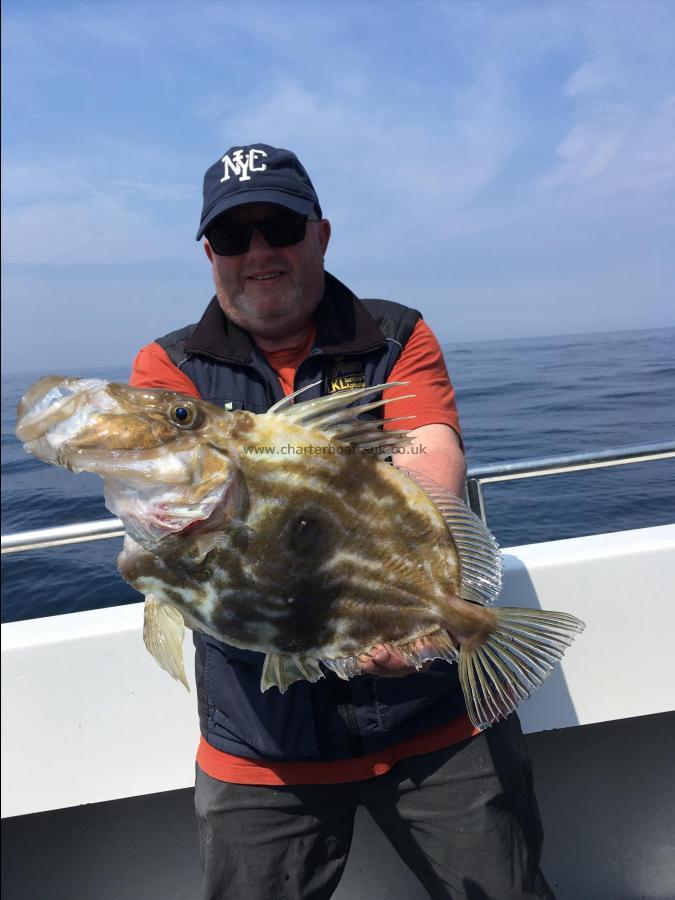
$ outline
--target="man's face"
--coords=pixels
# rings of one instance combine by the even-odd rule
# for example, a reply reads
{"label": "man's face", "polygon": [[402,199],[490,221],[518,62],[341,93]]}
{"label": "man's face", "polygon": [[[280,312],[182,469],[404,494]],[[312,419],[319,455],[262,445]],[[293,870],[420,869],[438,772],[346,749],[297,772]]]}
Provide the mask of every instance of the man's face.
{"label": "man's face", "polygon": [[[298,243],[285,247],[271,247],[257,229],[253,231],[249,250],[237,256],[218,256],[205,240],[205,251],[212,264],[217,296],[222,309],[231,320],[255,337],[276,339],[294,336],[310,321],[322,297],[324,285],[323,259],[330,236],[330,223],[326,220],[307,222],[305,238]],[[234,209],[224,217],[226,222],[256,222],[282,214],[285,208],[269,203],[251,203]]]}

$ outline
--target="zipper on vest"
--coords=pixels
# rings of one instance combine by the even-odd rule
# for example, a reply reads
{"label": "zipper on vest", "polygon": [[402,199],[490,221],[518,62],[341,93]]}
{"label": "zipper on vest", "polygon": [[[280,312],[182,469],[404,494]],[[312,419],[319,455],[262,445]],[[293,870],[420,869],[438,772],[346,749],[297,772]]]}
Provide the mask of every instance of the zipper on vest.
{"label": "zipper on vest", "polygon": [[272,406],[279,398],[275,395],[274,391],[266,374],[262,368],[258,366],[255,359],[251,359],[248,364],[261,378],[263,383],[266,399],[266,403],[268,408]]}

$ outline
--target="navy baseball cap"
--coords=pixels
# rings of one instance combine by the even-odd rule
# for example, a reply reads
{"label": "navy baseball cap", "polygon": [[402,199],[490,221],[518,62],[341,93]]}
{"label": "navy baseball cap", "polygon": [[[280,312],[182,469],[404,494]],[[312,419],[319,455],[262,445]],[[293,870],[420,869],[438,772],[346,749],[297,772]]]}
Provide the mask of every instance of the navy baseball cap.
{"label": "navy baseball cap", "polygon": [[287,150],[260,143],[232,147],[206,171],[204,178],[202,215],[196,239],[200,240],[211,222],[226,211],[241,205],[257,202],[267,202],[281,205],[302,215],[316,214],[322,219],[322,212],[315,190],[307,173],[295,154]]}

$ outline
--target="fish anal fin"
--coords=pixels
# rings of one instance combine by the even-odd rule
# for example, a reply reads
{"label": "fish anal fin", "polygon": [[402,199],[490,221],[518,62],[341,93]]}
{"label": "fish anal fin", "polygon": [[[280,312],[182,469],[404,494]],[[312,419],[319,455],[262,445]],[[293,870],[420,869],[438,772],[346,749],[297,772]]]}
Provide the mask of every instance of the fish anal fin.
{"label": "fish anal fin", "polygon": [[321,658],[321,663],[327,668],[343,680],[348,680],[356,675],[360,674],[361,670],[356,656],[346,656],[348,657],[326,658]]}
{"label": "fish anal fin", "polygon": [[400,652],[407,663],[418,669],[427,661],[439,658],[452,663],[456,662],[458,658],[458,652],[448,632],[442,628],[432,633],[414,639],[410,641],[393,645]]}
{"label": "fish anal fin", "polygon": [[168,672],[171,676],[182,683],[189,692],[190,689],[184,670],[183,651],[183,641],[185,629],[183,617],[176,607],[160,601],[153,594],[148,594],[145,599],[143,637],[146,648],[155,659],[161,668]]}
{"label": "fish anal fin", "polygon": [[315,657],[274,652],[266,654],[259,688],[264,692],[274,686],[278,687],[280,693],[284,693],[289,686],[296,681],[303,680],[315,682],[324,676]]}
{"label": "fish anal fin", "polygon": [[[448,633],[441,628],[432,633],[403,642],[391,643],[385,643],[381,645],[396,655],[400,654],[408,665],[418,670],[422,668],[425,662],[438,658],[444,659],[449,662],[457,662],[458,654],[454,644]],[[320,662],[327,668],[344,680],[348,680],[353,677],[362,673],[357,655],[338,658],[321,658]]]}
{"label": "fish anal fin", "polygon": [[470,719],[476,727],[483,729],[506,717],[546,679],[578,633],[584,630],[585,624],[571,614],[523,608],[498,608],[492,610],[496,620],[496,627],[482,644],[461,648],[459,658],[459,676]]}

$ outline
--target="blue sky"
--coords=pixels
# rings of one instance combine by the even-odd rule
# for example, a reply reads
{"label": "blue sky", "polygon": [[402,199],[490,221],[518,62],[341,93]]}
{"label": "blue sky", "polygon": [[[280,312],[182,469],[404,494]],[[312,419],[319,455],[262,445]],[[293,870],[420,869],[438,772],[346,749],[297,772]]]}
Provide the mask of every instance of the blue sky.
{"label": "blue sky", "polygon": [[66,2],[5,0],[3,18],[3,370],[8,371],[127,365],[141,344],[198,318],[213,292],[205,255],[195,240],[204,170],[232,145],[260,141],[292,148],[306,165],[334,229],[326,267],[361,295],[391,298],[419,308],[443,341],[673,326],[675,312],[675,2],[579,2],[394,2],[235,2],[153,0]]}

